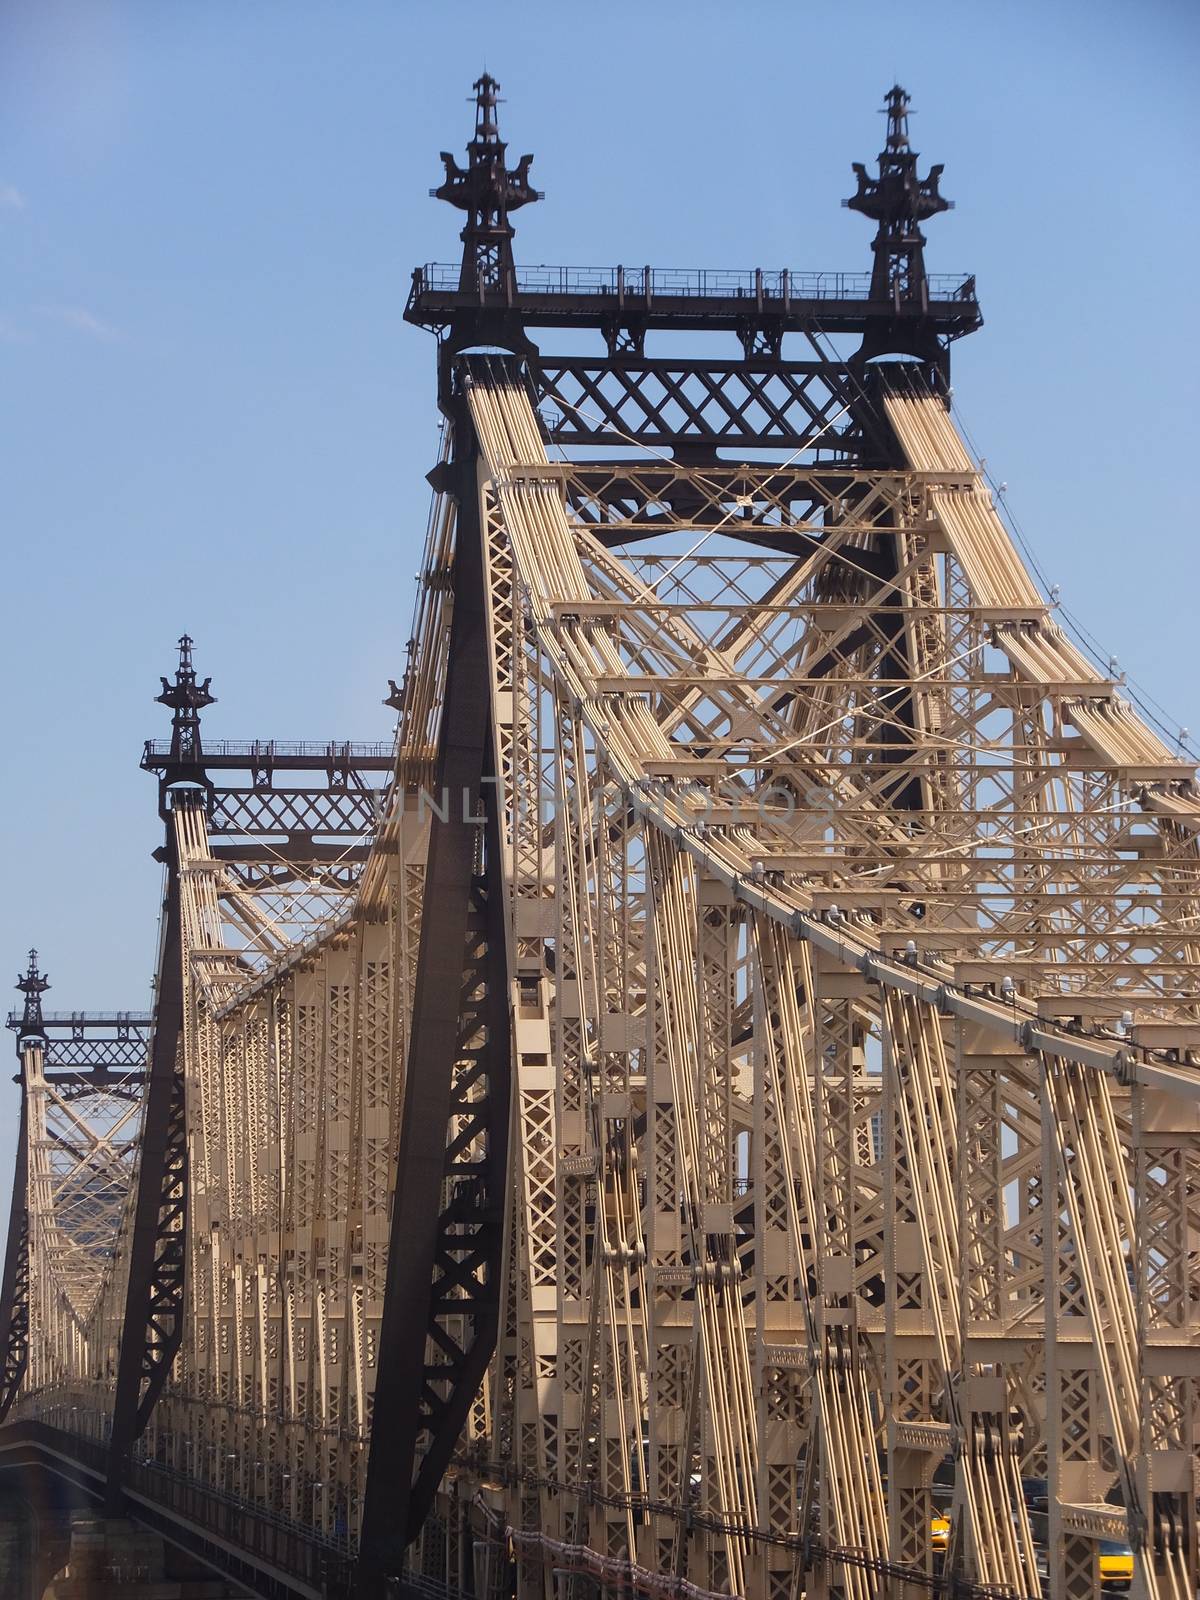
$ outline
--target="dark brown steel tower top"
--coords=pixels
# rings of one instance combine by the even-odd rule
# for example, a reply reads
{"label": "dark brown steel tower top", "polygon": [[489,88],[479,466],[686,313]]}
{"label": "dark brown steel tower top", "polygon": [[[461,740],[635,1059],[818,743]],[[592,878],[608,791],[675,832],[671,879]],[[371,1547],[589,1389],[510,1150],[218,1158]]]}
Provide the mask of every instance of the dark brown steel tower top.
{"label": "dark brown steel tower top", "polygon": [[446,179],[432,194],[466,212],[461,264],[430,263],[414,271],[405,319],[440,335],[445,356],[482,344],[537,358],[536,329],[593,329],[602,332],[611,357],[645,355],[647,333],[660,329],[736,333],[746,358],[780,362],[787,334],[806,340],[859,336],[858,364],[889,354],[916,357],[944,387],[948,379],[948,345],[982,324],[973,275],[931,275],[925,270],[920,222],[950,206],[938,193],[939,165],[920,178],[907,136],[908,94],[897,86],[886,95],[887,134],[876,177],[858,163],[859,192],[844,203],[879,222],[871,273],[780,269],[721,271],[694,268],[517,266],[514,258],[512,212],[542,196],[529,183],[530,154],[509,170],[497,119],[498,83],[486,72],[474,83],[475,127],[465,170],[443,151]]}
{"label": "dark brown steel tower top", "polygon": [[873,245],[875,259],[871,278],[870,299],[881,302],[891,301],[897,313],[903,303],[915,300],[928,305],[928,281],[923,258],[924,237],[918,224],[939,212],[951,209],[953,204],[939,194],[939,181],[944,165],[933,165],[924,179],[917,176],[917,153],[909,147],[907,123],[910,96],[898,84],[887,93],[883,110],[887,118],[886,143],[878,158],[879,176],[871,178],[862,163],[852,163],[858,182],[858,192],[843,203],[880,223]]}
{"label": "dark brown steel tower top", "polygon": [[201,757],[200,710],[216,702],[209,690],[211,677],[199,684],[192,662],[193,640],[185,633],[178,642],[179,662],[173,684],[165,677],[161,677],[162,689],[155,701],[173,709],[171,755],[175,760],[198,762]]}
{"label": "dark brown steel tower top", "polygon": [[17,1029],[19,1051],[24,1041],[30,1038],[46,1037],[41,1001],[42,996],[50,986],[48,978],[39,973],[37,950],[32,948],[28,954],[28,967],[25,973],[17,976],[16,987],[24,997],[23,1011]]}
{"label": "dark brown steel tower top", "polygon": [[459,288],[466,293],[503,285],[513,267],[512,240],[515,231],[509,221],[509,213],[543,196],[529,184],[528,175],[533,156],[523,154],[515,170],[506,169],[506,143],[499,136],[497,113],[499,83],[486,72],[474,83],[476,118],[474,137],[467,146],[468,166],[464,171],[447,151],[440,154],[447,175],[443,184],[430,193],[467,212],[467,221],[460,236],[464,244]]}

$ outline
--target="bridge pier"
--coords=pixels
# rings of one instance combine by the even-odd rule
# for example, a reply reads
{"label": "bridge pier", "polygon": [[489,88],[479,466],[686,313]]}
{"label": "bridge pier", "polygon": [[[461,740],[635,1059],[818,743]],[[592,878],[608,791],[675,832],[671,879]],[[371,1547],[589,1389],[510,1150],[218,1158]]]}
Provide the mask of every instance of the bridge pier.
{"label": "bridge pier", "polygon": [[7,1600],[42,1600],[48,1585],[67,1560],[72,1509],[71,1489],[34,1472],[17,1484],[12,1473],[0,1473],[0,1594]]}
{"label": "bridge pier", "polygon": [[32,1509],[21,1497],[0,1492],[0,1592],[17,1600],[40,1600],[43,1585],[35,1590],[37,1561],[37,1525]]}
{"label": "bridge pier", "polygon": [[248,1591],[204,1572],[192,1560],[166,1545],[161,1536],[126,1519],[106,1518],[90,1512],[76,1512],[71,1516],[67,1562],[46,1587],[42,1600],[243,1600]]}

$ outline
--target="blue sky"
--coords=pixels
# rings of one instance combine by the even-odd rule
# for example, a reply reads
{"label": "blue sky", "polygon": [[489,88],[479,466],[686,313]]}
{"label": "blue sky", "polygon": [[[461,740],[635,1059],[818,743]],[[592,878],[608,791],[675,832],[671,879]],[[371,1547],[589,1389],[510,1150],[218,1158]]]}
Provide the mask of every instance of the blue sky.
{"label": "blue sky", "polygon": [[[1196,381],[1200,12],[1183,0],[775,3],[458,3],[6,0],[0,11],[0,499],[5,545],[1,954],[14,973],[31,941],[42,949],[56,1008],[145,1005],[153,957],[158,829],[153,782],[137,770],[141,741],[166,723],[151,697],[185,627],[220,700],[204,720],[214,736],[386,737],[385,680],[401,673],[436,438],[432,340],[401,321],[411,266],[457,257],[457,215],[427,198],[443,147],[460,154],[470,129],[469,85],[484,63],[503,84],[502,128],[515,155],[531,149],[545,202],[518,215],[519,261],[867,269],[870,225],[839,205],[881,145],[881,94],[897,78],[914,96],[913,140],[957,207],[928,226],[931,271],[975,270],[987,326],[955,349],[956,400],[1041,562],[1071,608],[1175,718],[1200,731],[1194,670]],[[11,1111],[0,1108],[0,1174],[10,1169]]]}

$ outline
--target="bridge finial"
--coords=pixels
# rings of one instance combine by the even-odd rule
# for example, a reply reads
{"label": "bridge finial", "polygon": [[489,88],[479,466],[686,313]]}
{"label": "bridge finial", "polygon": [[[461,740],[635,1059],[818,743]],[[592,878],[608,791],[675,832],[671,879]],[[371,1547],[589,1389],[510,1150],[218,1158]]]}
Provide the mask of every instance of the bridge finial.
{"label": "bridge finial", "polygon": [[155,699],[173,710],[171,752],[172,758],[198,761],[202,754],[200,727],[200,710],[216,701],[209,691],[211,677],[198,684],[192,660],[193,639],[185,633],[178,641],[179,661],[173,684],[165,677],[161,677],[162,691]]}
{"label": "bridge finial", "polygon": [[508,215],[521,206],[542,198],[542,194],[531,186],[528,175],[533,155],[523,155],[515,169],[505,167],[506,143],[500,138],[497,114],[499,83],[485,71],[473,84],[476,113],[474,136],[467,146],[468,168],[462,169],[448,152],[440,153],[446,174],[444,182],[430,194],[467,212],[467,220],[460,236],[464,246],[459,288],[465,292],[504,285],[513,266],[512,241],[515,232]]}
{"label": "bridge finial", "polygon": [[41,1004],[41,996],[50,986],[48,978],[40,973],[36,949],[30,949],[28,956],[28,968],[24,974],[18,974],[15,987],[24,995],[24,1007],[18,1031],[18,1050],[27,1037],[46,1037]]}
{"label": "bridge finial", "polygon": [[953,205],[938,193],[943,164],[933,165],[924,178],[917,177],[917,154],[908,143],[909,94],[897,84],[886,95],[883,110],[888,120],[885,148],[878,154],[879,177],[869,176],[863,163],[852,164],[858,180],[858,192],[843,203],[880,223],[872,248],[875,255],[871,287],[871,299],[895,303],[927,297],[927,279],[923,256],[924,237],[918,224]]}

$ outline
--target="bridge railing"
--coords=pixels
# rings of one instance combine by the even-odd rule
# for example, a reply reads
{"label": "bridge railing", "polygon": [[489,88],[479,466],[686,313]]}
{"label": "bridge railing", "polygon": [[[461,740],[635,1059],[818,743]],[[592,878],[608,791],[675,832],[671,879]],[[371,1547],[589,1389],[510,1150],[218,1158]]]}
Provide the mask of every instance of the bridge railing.
{"label": "bridge railing", "polygon": [[[327,757],[338,762],[359,759],[377,760],[390,758],[393,751],[393,741],[381,742],[251,741],[205,740],[202,754],[206,758],[243,758],[253,761],[283,763],[288,758],[318,759]],[[144,747],[146,757],[163,758],[170,756],[171,745],[169,740],[147,740]]]}
{"label": "bridge railing", "polygon": [[[62,1011],[42,1011],[42,1022],[48,1026],[68,1026],[79,1029],[86,1027],[96,1028],[103,1025],[143,1027],[153,1023],[153,1014],[149,1012],[114,1012],[102,1015],[97,1013]],[[15,1010],[9,1010],[7,1026],[16,1030],[21,1021],[21,1013]]]}
{"label": "bridge railing", "polygon": [[332,1540],[306,1526],[265,1510],[260,1505],[209,1485],[152,1460],[144,1459],[131,1463],[127,1487],[131,1493],[164,1510],[205,1537],[212,1537],[234,1547],[242,1554],[317,1587],[350,1559],[349,1540]]}
{"label": "bridge railing", "polygon": [[[586,267],[537,265],[516,267],[512,286],[518,295],[571,296],[605,296],[632,301],[651,299],[763,299],[778,302],[794,300],[869,300],[871,275],[862,272],[737,269]],[[456,293],[460,284],[460,266],[448,263],[429,263],[416,271],[414,287],[417,292]],[[930,274],[928,280],[930,299],[945,300],[973,297],[974,279],[964,274]]]}

